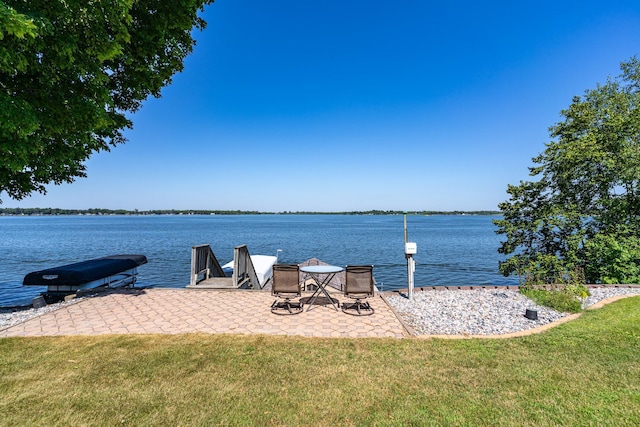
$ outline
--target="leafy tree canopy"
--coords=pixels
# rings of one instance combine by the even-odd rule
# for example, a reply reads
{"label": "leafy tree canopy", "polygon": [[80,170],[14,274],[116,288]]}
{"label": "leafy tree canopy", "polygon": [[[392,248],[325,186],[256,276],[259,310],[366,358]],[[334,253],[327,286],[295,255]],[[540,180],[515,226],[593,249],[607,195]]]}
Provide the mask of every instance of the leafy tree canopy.
{"label": "leafy tree canopy", "polygon": [[589,283],[640,283],[640,61],[635,57],[621,64],[621,75],[574,98],[569,108],[561,112],[562,120],[550,128],[551,140],[543,153],[533,159],[534,164],[529,175],[538,179],[508,186],[509,199],[499,205],[504,214],[503,219],[494,221],[498,227],[498,233],[506,236],[498,252],[511,256],[499,265],[503,275],[517,274],[538,283],[554,283],[579,280]]}
{"label": "leafy tree canopy", "polygon": [[161,88],[169,84],[173,75],[183,69],[183,61],[196,44],[191,35],[192,28],[203,30],[206,24],[198,14],[210,0],[0,0],[0,160],[0,193],[5,192],[12,198],[21,199],[33,192],[45,193],[45,184],[71,182],[77,177],[86,176],[83,163],[92,154],[124,142],[123,131],[133,125],[125,114],[135,112],[149,96],[160,97]]}

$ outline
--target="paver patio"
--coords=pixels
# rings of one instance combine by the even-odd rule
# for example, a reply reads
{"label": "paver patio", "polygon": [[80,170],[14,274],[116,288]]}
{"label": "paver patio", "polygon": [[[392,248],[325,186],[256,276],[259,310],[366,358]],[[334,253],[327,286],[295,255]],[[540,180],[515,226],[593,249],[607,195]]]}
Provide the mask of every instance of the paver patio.
{"label": "paver patio", "polygon": [[[310,311],[295,315],[276,315],[270,312],[270,307],[275,298],[265,291],[237,291],[170,289],[155,288],[151,289],[126,289],[110,290],[10,327],[0,330],[0,337],[123,334],[174,334],[187,333],[293,335],[312,337],[388,337],[401,338],[409,336],[408,332],[384,300],[379,296],[368,299],[375,312],[372,316],[352,316],[336,310],[330,305],[314,306]],[[341,294],[335,294],[341,303],[346,300]]]}

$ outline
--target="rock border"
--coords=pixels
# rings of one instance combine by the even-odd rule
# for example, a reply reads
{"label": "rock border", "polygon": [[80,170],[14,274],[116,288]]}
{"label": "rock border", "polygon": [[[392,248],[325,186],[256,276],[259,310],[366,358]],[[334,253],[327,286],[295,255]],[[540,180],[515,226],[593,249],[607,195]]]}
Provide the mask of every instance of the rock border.
{"label": "rock border", "polygon": [[[413,328],[406,324],[406,323],[394,308],[387,300],[383,294],[379,294],[403,326],[409,335],[409,338],[418,339],[446,339],[450,340],[473,339],[503,339],[516,338],[539,334],[557,326],[579,318],[584,313],[578,313],[572,314],[550,323],[533,328],[521,331],[503,334],[484,335],[466,334],[433,334],[427,335],[417,334]],[[593,310],[601,308],[608,304],[615,302],[622,299],[640,296],[638,295],[620,295],[606,298],[586,308],[585,310]],[[399,291],[389,291],[394,293]],[[633,288],[638,286],[629,286]]]}

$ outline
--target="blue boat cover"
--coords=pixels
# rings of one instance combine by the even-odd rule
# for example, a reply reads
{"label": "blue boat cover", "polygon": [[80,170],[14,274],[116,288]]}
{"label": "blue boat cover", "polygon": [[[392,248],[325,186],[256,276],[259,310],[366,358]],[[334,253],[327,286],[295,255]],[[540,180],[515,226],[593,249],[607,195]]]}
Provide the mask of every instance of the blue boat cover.
{"label": "blue boat cover", "polygon": [[49,286],[54,285],[79,286],[86,283],[123,272],[141,265],[147,263],[147,258],[143,255],[114,255],[85,261],[39,271],[31,272],[24,277],[23,286]]}

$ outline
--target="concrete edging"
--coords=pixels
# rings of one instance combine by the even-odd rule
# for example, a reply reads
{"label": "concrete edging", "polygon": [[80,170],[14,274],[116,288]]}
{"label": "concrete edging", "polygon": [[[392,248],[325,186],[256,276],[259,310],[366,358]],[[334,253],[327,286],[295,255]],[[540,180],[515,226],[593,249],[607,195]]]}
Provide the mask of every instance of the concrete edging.
{"label": "concrete edging", "polygon": [[413,337],[417,336],[417,335],[414,329],[405,322],[404,320],[398,313],[395,309],[387,300],[384,294],[383,293],[379,293],[380,298],[384,301],[387,306],[398,320],[410,338]]}

